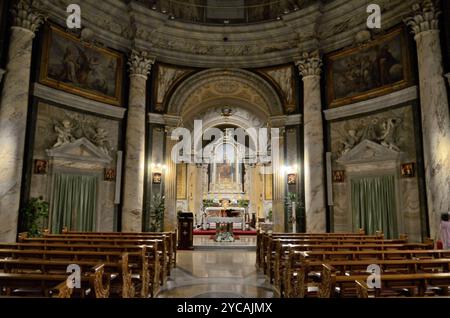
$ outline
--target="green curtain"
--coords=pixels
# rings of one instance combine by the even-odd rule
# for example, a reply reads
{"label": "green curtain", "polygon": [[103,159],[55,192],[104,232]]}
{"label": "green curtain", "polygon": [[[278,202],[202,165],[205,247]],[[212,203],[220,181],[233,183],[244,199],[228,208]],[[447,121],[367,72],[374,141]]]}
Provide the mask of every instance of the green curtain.
{"label": "green curtain", "polygon": [[379,230],[383,231],[386,238],[398,238],[398,229],[397,222],[395,180],[394,176],[384,176],[380,177],[368,177],[351,179],[351,199],[354,231],[363,228],[367,234],[374,234]]}
{"label": "green curtain", "polygon": [[56,174],[54,178],[53,192],[51,209],[52,209],[51,227],[52,233],[60,233],[63,227],[67,226],[70,230],[77,231],[95,231],[95,222],[97,198],[97,178],[93,176],[69,174]]}

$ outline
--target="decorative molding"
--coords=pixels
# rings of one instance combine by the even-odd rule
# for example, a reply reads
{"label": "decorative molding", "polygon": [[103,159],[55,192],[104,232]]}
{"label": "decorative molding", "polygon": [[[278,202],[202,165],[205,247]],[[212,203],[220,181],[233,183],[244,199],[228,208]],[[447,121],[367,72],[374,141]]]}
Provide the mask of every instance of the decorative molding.
{"label": "decorative molding", "polygon": [[179,127],[182,121],[182,119],[180,116],[172,115],[163,115],[164,121],[166,126],[171,127]]}
{"label": "decorative molding", "polygon": [[[120,51],[127,51],[134,46],[148,50],[157,57],[158,61],[170,64],[206,68],[228,67],[239,68],[256,68],[292,63],[292,57],[319,47],[323,53],[331,52],[354,44],[355,35],[362,30],[366,30],[366,18],[367,0],[354,0],[312,1],[298,10],[283,14],[280,20],[241,25],[224,26],[185,23],[176,18],[172,20],[166,15],[146,7],[134,1],[112,0],[83,0],[83,26],[93,30],[95,41]],[[399,24],[405,16],[411,13],[411,5],[415,0],[377,0],[383,11],[383,31]],[[64,25],[67,18],[66,8],[70,0],[33,0],[33,6],[60,25]],[[224,42],[224,33],[229,40]]]}
{"label": "decorative molding", "polygon": [[296,115],[291,115],[287,116],[285,124],[286,126],[301,125],[303,122],[302,115],[300,114],[294,114]]}
{"label": "decorative molding", "polygon": [[67,159],[73,161],[80,161],[98,163],[107,164],[111,163],[113,159],[102,151],[96,146],[86,138],[83,137],[71,143],[65,144],[59,147],[47,150],[46,152],[49,157]]}
{"label": "decorative molding", "polygon": [[402,153],[394,150],[389,149],[383,146],[369,140],[364,140],[336,161],[336,162],[342,165],[347,165],[364,163],[368,163],[388,161],[393,161],[397,160],[401,157]]}
{"label": "decorative molding", "polygon": [[164,117],[164,115],[156,113],[148,113],[148,123],[153,124],[158,124],[165,125],[166,123]]}
{"label": "decorative molding", "polygon": [[89,112],[101,115],[105,115],[111,117],[119,119],[123,119],[125,115],[126,110],[127,109],[91,100],[75,95],[45,86],[36,82],[33,87],[33,95],[37,97],[45,99],[59,104],[66,105],[73,108],[80,110]]}
{"label": "decorative molding", "polygon": [[418,86],[413,86],[408,88],[389,94],[369,100],[356,103],[332,109],[324,110],[325,119],[329,121],[368,113],[388,108],[397,105],[415,100],[419,98],[418,91]]}
{"label": "decorative molding", "polygon": [[132,52],[129,59],[128,64],[130,68],[130,76],[140,76],[146,79],[151,70],[153,64],[155,63],[156,57],[152,55],[146,51],[140,51],[132,50]]}
{"label": "decorative molding", "polygon": [[307,52],[303,53],[301,57],[296,58],[295,63],[299,70],[300,74],[303,78],[310,76],[320,76],[322,69],[323,64],[322,59],[318,50],[311,52]]}
{"label": "decorative molding", "polygon": [[273,116],[269,118],[269,121],[272,128],[281,128],[286,126],[287,116],[283,115],[279,116]]}
{"label": "decorative molding", "polygon": [[422,0],[422,3],[415,3],[412,7],[413,15],[403,20],[411,28],[413,35],[414,33],[416,37],[424,32],[435,30],[439,30],[439,17],[442,13],[439,9],[439,0]]}
{"label": "decorative molding", "polygon": [[44,21],[45,19],[43,15],[33,9],[31,5],[32,1],[24,0],[16,0],[10,11],[13,19],[12,26],[14,27],[18,27],[29,30],[34,34],[38,30],[40,26]]}

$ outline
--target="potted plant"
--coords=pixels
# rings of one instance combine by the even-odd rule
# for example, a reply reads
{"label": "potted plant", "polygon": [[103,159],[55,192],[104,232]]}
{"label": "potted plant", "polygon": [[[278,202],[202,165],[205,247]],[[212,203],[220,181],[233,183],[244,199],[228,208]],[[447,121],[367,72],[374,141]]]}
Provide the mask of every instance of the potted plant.
{"label": "potted plant", "polygon": [[[293,227],[295,223],[295,229],[301,231],[299,232],[304,232],[304,226],[305,222],[304,217],[304,207],[302,203],[299,199],[297,193],[289,192],[285,199],[285,203],[289,225]],[[299,227],[296,226],[299,225]]]}
{"label": "potted plant", "polygon": [[42,197],[37,198],[31,198],[23,209],[22,212],[24,216],[24,227],[28,234],[28,237],[38,237],[42,236],[44,225],[49,214],[49,206],[48,202],[44,201]]}
{"label": "potted plant", "polygon": [[160,194],[154,194],[151,199],[149,211],[150,211],[150,231],[157,232],[159,232],[163,230],[163,222],[165,207],[165,197]]}
{"label": "potted plant", "polygon": [[240,199],[237,201],[238,207],[245,208],[247,209],[249,206],[249,200]]}

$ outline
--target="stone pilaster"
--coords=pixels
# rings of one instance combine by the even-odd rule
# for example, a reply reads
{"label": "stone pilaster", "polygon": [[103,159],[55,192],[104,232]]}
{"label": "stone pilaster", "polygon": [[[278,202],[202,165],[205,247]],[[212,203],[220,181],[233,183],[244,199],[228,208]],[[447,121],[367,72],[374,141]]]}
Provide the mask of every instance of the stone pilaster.
{"label": "stone pilaster", "polygon": [[122,212],[122,232],[142,232],[144,187],[145,146],[146,103],[146,85],[147,77],[155,60],[146,52],[141,52],[133,51],[128,63],[130,67],[130,80],[129,103],[127,120],[125,170],[124,177],[124,198]]}
{"label": "stone pilaster", "polygon": [[42,16],[32,11],[30,1],[21,0],[14,3],[11,14],[13,20],[9,45],[8,58],[2,93],[0,109],[0,242],[12,242],[16,240],[18,222],[24,152],[28,110],[32,45],[35,33],[43,20]]}
{"label": "stone pilaster", "polygon": [[324,175],[324,142],[322,116],[321,95],[320,78],[322,61],[318,51],[310,53],[305,53],[296,63],[303,79],[304,87],[304,167],[305,189],[305,202],[306,224],[307,232],[326,232],[326,226],[325,182]]}
{"label": "stone pilaster", "polygon": [[414,14],[405,20],[406,25],[410,26],[415,37],[417,48],[420,86],[422,131],[423,139],[426,185],[430,230],[430,236],[436,240],[439,235],[439,221],[441,213],[450,211],[450,121],[448,99],[445,80],[443,70],[442,55],[439,32],[439,18],[440,14],[438,1],[425,0],[413,6]]}
{"label": "stone pilaster", "polygon": [[276,232],[285,232],[285,206],[286,184],[284,169],[283,170],[284,162],[284,139],[285,129],[281,127],[278,136],[272,136],[272,145],[278,144],[278,152],[272,147],[272,158],[273,180],[273,201],[272,205],[273,217],[273,230]]}
{"label": "stone pilaster", "polygon": [[176,169],[177,167],[176,162],[172,156],[172,151],[173,147],[177,144],[178,140],[172,140],[171,137],[172,132],[175,127],[166,127],[167,136],[166,137],[166,165],[167,169],[164,173],[164,183],[165,203],[164,226],[164,231],[174,231],[177,227],[177,213],[176,209],[177,183]]}

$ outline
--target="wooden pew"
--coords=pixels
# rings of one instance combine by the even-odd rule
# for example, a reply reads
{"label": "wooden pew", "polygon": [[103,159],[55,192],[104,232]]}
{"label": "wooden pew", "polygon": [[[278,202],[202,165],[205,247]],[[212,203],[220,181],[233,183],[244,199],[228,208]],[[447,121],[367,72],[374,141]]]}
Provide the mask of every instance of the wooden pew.
{"label": "wooden pew", "polygon": [[[385,289],[389,287],[391,294],[396,291],[398,297],[401,295],[400,291],[406,289],[409,291],[409,296],[423,297],[429,288],[437,288],[447,295],[450,284],[450,272],[442,272],[440,273],[419,273],[397,274],[381,274],[381,282]],[[321,298],[341,297],[349,295],[349,288],[354,292],[350,295],[354,297],[362,292],[357,290],[358,287],[354,281],[366,281],[370,274],[342,275],[337,276],[334,268],[327,264],[323,264],[323,269],[321,281],[319,288],[318,296]],[[339,296],[336,292],[336,288],[340,289]],[[381,293],[382,288],[379,292]]]}
{"label": "wooden pew", "polygon": [[[161,239],[119,239],[103,237],[103,238],[60,238],[56,237],[46,238],[48,237],[40,238],[27,238],[21,237],[20,243],[21,242],[28,244],[44,244],[48,245],[59,244],[66,244],[66,246],[75,245],[84,245],[101,246],[101,248],[107,248],[104,246],[132,246],[130,245],[139,246],[151,246],[150,251],[154,251],[157,255],[160,251],[160,257],[157,257],[161,264],[159,272],[161,276],[161,286],[165,283],[169,274],[170,276],[170,261],[171,263],[170,255],[172,254],[167,252],[167,248],[166,241]],[[157,264],[149,263],[156,268]]]}
{"label": "wooden pew", "polygon": [[[64,274],[53,274],[32,272],[28,273],[20,272],[11,272],[13,273],[0,272],[0,295],[5,296],[33,296],[66,298],[70,298],[73,293],[73,289],[69,287],[67,281],[70,275]],[[93,268],[91,272],[81,276],[81,288],[80,297],[108,298],[109,294],[109,279],[104,273],[104,265],[98,265]]]}
{"label": "wooden pew", "polygon": [[[337,251],[341,254],[345,253],[348,257],[336,259],[332,257],[324,259],[308,257],[308,254],[318,252],[309,252],[291,251],[288,263],[283,279],[283,285],[286,297],[302,297],[305,293],[305,287],[311,280],[311,275],[316,275],[321,270],[324,263],[337,267],[338,273],[348,274],[350,272],[365,272],[368,265],[375,264],[379,265],[385,273],[409,273],[431,271],[449,272],[450,251],[444,251],[432,250],[424,251],[410,250],[398,251],[388,250],[386,251],[377,251],[369,252],[363,251],[365,257],[361,259],[358,254],[362,252],[344,251]],[[279,290],[279,294],[283,296],[283,290]],[[334,252],[323,252],[326,253],[336,253]]]}
{"label": "wooden pew", "polygon": [[83,236],[87,238],[98,237],[141,237],[143,238],[148,237],[165,236],[169,238],[170,240],[168,244],[168,250],[173,252],[171,253],[173,254],[171,266],[176,267],[177,251],[177,230],[169,232],[115,232],[82,232],[68,231],[66,227],[61,234],[50,234],[48,230],[44,236],[63,236],[67,237],[74,236]]}
{"label": "wooden pew", "polygon": [[413,246],[410,244],[384,244],[383,242],[376,244],[369,241],[365,244],[360,242],[356,244],[344,244],[340,243],[335,245],[331,244],[320,244],[316,245],[310,244],[283,244],[283,241],[277,241],[275,252],[273,258],[268,265],[268,277],[269,281],[274,283],[275,287],[281,290],[282,288],[282,273],[285,271],[289,257],[291,251],[347,251],[381,250],[383,251],[390,250],[398,250],[416,248],[424,249],[429,246],[423,244],[416,244]]}
{"label": "wooden pew", "polygon": [[[151,268],[148,263],[148,246],[142,246],[140,251],[124,253],[120,250],[116,251],[108,251],[96,252],[98,251],[66,250],[58,250],[14,249],[0,249],[0,259],[4,259],[3,264],[10,267],[12,262],[8,263],[8,259],[17,259],[21,261],[25,261],[32,260],[40,262],[40,270],[47,268],[57,269],[57,265],[63,268],[63,265],[57,263],[54,261],[67,262],[83,266],[91,266],[94,264],[102,263],[110,275],[116,275],[120,273],[122,277],[121,292],[122,297],[134,297],[132,279],[136,280],[140,285],[141,297],[153,296],[159,288],[155,273],[156,270]],[[53,261],[53,263],[45,263],[45,261]],[[25,262],[22,267],[27,265]]]}
{"label": "wooden pew", "polygon": [[[256,244],[259,245],[257,259],[257,267],[264,270],[265,274],[267,270],[267,257],[273,249],[273,240],[279,239],[302,240],[312,240],[316,242],[331,243],[343,241],[350,242],[355,242],[371,240],[375,241],[384,240],[383,234],[378,234],[374,236],[366,236],[357,234],[339,235],[335,233],[323,234],[294,234],[290,233],[286,234],[282,233],[283,234],[263,234],[261,237],[261,242]],[[403,235],[399,240],[389,240],[393,243],[407,243],[407,237]]]}
{"label": "wooden pew", "polygon": [[272,239],[268,244],[268,248],[264,262],[266,267],[264,272],[269,276],[270,283],[274,277],[273,268],[280,268],[279,263],[283,261],[287,256],[289,248],[294,248],[305,251],[316,250],[324,251],[331,250],[362,250],[367,249],[371,250],[382,249],[402,249],[419,248],[423,249],[430,248],[429,244],[417,243],[407,243],[402,240],[375,240],[371,239],[363,240],[319,240],[285,239]]}

